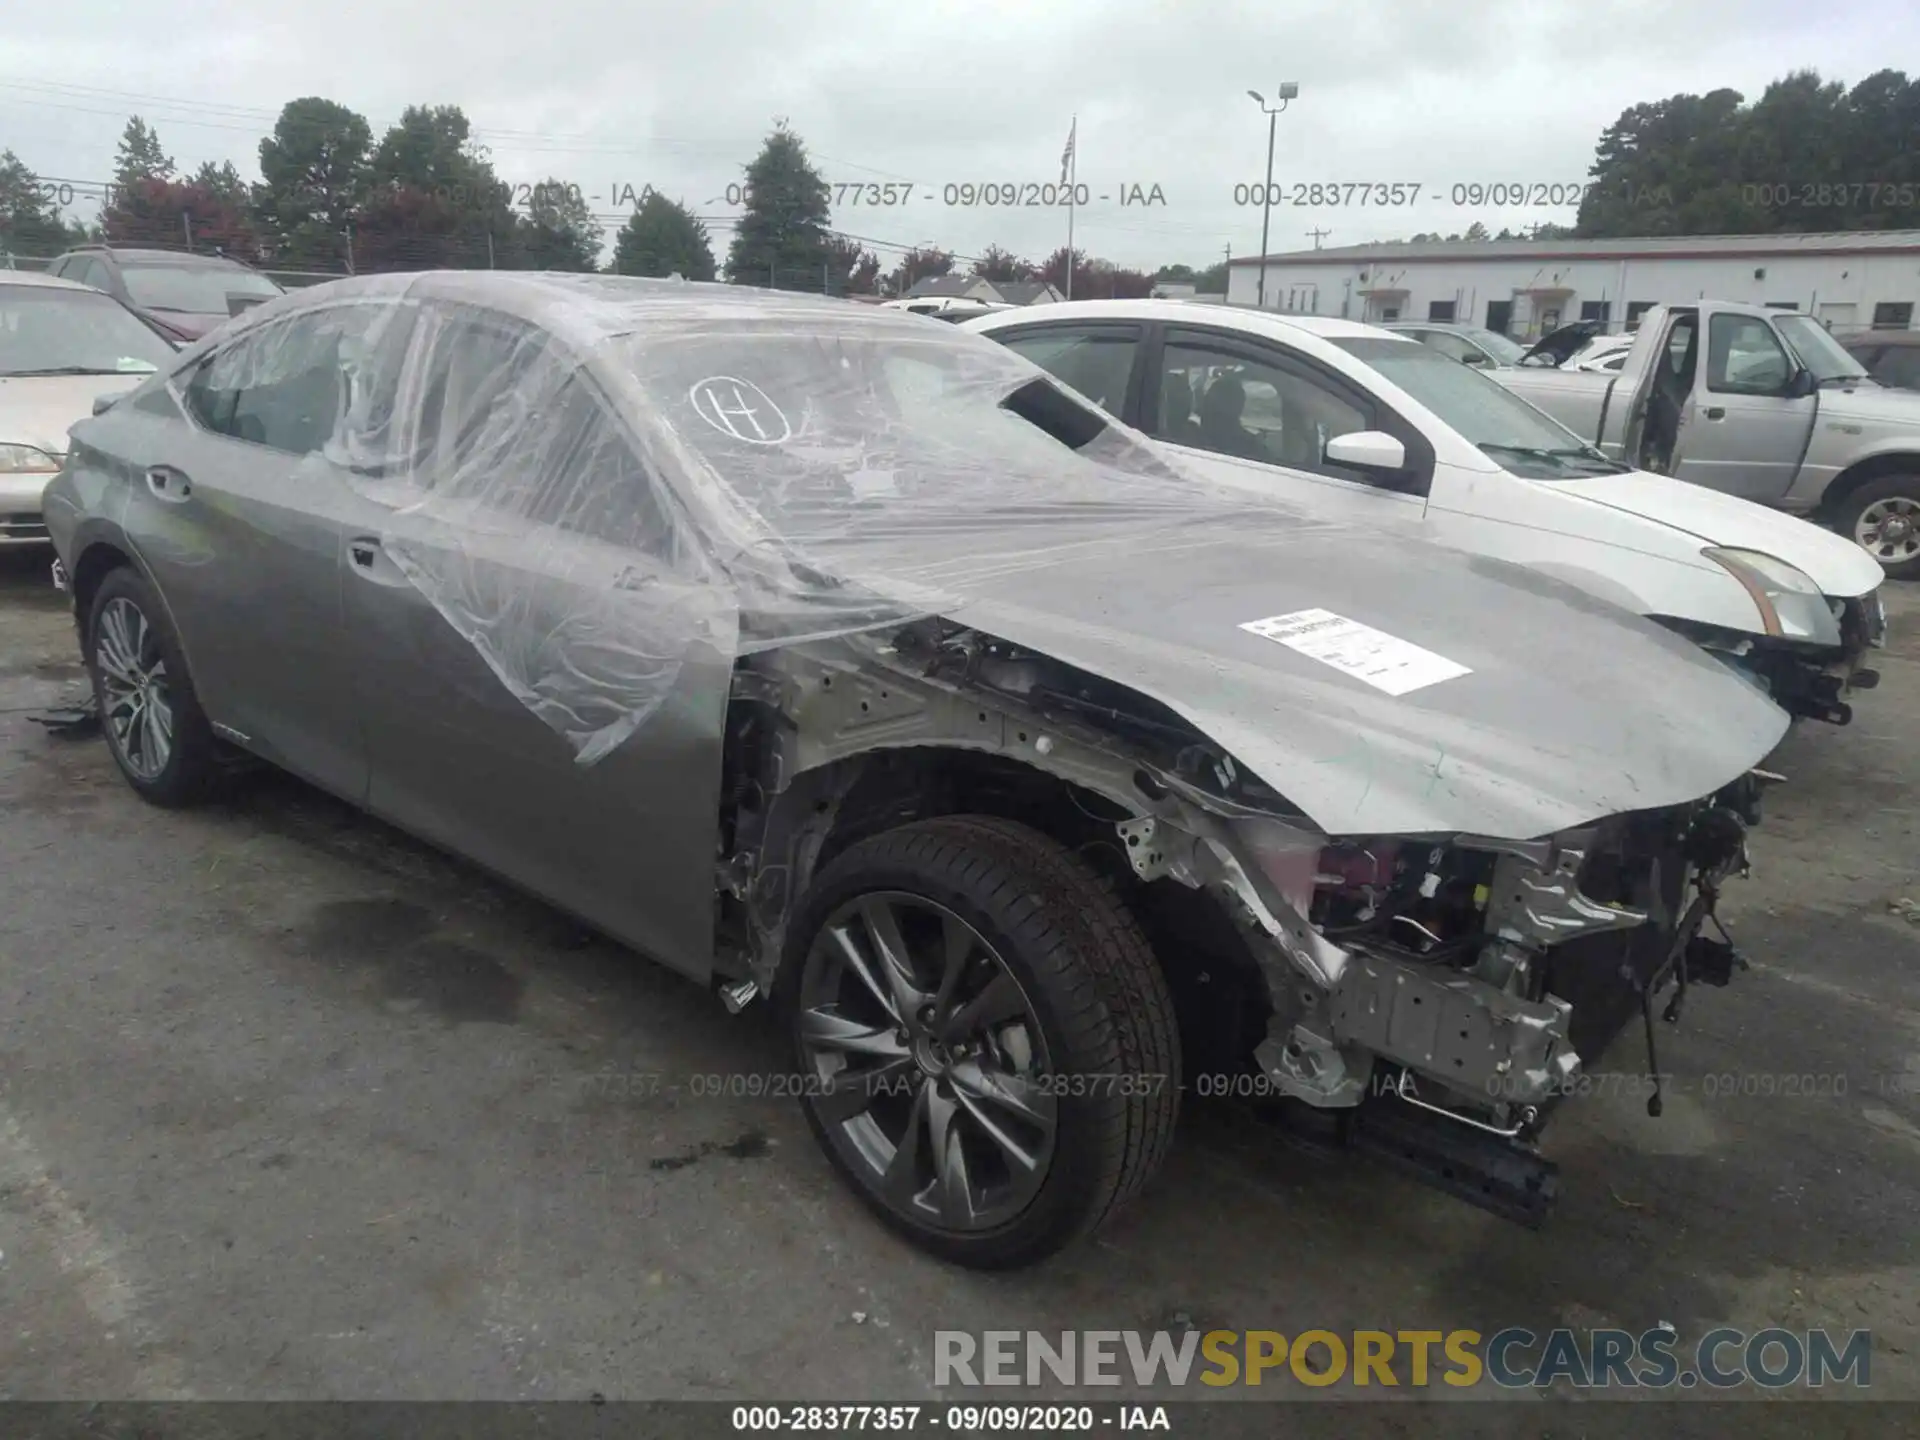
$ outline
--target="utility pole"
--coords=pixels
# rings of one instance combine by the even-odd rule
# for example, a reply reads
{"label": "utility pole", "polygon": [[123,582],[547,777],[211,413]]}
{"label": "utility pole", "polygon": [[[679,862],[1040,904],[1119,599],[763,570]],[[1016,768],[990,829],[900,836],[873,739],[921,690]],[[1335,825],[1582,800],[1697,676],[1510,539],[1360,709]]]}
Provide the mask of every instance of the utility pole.
{"label": "utility pole", "polygon": [[1316,228],[1306,232],[1314,241],[1313,249],[1317,250],[1321,248],[1321,240],[1332,233],[1331,230]]}
{"label": "utility pole", "polygon": [[1263,189],[1263,219],[1257,295],[1257,307],[1264,308],[1265,287],[1270,219],[1273,191],[1272,175],[1278,114],[1285,110],[1291,99],[1297,96],[1299,87],[1296,82],[1287,81],[1280,84],[1276,93],[1279,105],[1271,107],[1259,92],[1251,90],[1247,92],[1269,117],[1269,140],[1265,181]]}

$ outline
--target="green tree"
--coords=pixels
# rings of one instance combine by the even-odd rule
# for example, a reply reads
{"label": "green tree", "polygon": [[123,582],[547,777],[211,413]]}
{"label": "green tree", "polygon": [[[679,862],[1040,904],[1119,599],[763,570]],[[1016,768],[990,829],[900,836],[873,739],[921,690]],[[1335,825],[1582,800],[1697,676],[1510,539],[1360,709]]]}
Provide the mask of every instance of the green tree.
{"label": "green tree", "polygon": [[1197,277],[1192,267],[1184,264],[1170,264],[1159,267],[1153,274],[1152,279],[1156,282],[1179,283],[1196,283]]}
{"label": "green tree", "polygon": [[0,152],[0,251],[28,255],[52,255],[84,239],[84,229],[66,224],[57,202],[57,188],[42,184],[11,150]]}
{"label": "green tree", "polygon": [[931,247],[910,249],[903,257],[896,271],[896,288],[903,296],[919,280],[951,274],[954,267],[954,258],[949,252]]}
{"label": "green tree", "polygon": [[124,187],[139,181],[154,180],[172,181],[175,177],[175,162],[164,153],[156,133],[139,115],[133,115],[127,122],[116,154],[115,181],[116,187]]}
{"label": "green tree", "polygon": [[211,161],[205,161],[187,182],[201,189],[224,205],[240,210],[246,210],[251,202],[249,187],[231,162],[223,162],[217,165]]}
{"label": "green tree", "polygon": [[1579,235],[1752,233],[1901,228],[1920,220],[1920,207],[1900,201],[1900,185],[1920,183],[1920,83],[1895,70],[1882,70],[1849,88],[1805,70],[1776,79],[1751,105],[1732,89],[1678,95],[1628,108],[1600,137],[1591,173],[1595,183],[1582,204],[1575,229]]}
{"label": "green tree", "polygon": [[813,288],[831,264],[829,241],[830,189],[810,160],[804,142],[780,120],[766,140],[757,158],[745,168],[745,204],[730,245],[726,262],[726,279],[736,283]]}
{"label": "green tree", "polygon": [[1226,294],[1228,279],[1228,262],[1224,260],[1193,273],[1192,278],[1199,294]]}
{"label": "green tree", "polygon": [[996,245],[989,245],[978,260],[972,264],[970,274],[991,281],[1027,281],[1034,278],[1036,271],[1031,263]]}
{"label": "green tree", "polygon": [[458,106],[410,106],[382,138],[369,163],[370,192],[356,228],[356,258],[363,238],[371,255],[398,257],[404,268],[515,268],[521,263],[519,218],[511,211],[508,188],[499,181],[485,147],[472,140],[469,120]]}
{"label": "green tree", "polygon": [[319,97],[304,97],[285,104],[271,134],[260,141],[259,160],[263,181],[253,192],[254,211],[264,244],[279,264],[292,268],[341,270],[347,267],[349,236],[356,213],[367,197],[372,136],[367,121],[351,109]]}
{"label": "green tree", "polygon": [[528,268],[558,271],[589,272],[597,271],[603,231],[578,186],[551,177],[531,187],[527,215],[522,216],[518,249],[520,262]]}
{"label": "green tree", "polygon": [[872,294],[877,288],[880,264],[878,257],[858,241],[839,235],[831,235],[828,242],[827,291],[833,294]]}
{"label": "green tree", "polygon": [[712,281],[717,269],[706,226],[684,205],[649,189],[642,201],[616,235],[611,268],[614,274],[638,276],[665,277],[676,273],[689,280]]}

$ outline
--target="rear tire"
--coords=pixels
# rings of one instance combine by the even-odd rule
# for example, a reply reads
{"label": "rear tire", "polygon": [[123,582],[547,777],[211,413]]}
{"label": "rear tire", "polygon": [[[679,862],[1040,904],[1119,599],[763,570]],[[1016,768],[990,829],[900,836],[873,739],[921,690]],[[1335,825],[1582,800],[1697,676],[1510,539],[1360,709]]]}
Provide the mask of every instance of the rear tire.
{"label": "rear tire", "polygon": [[181,650],[156,594],[138,572],[124,566],[109,573],[96,590],[87,619],[85,657],[108,749],[129,784],[145,800],[164,807],[183,807],[207,797],[221,776],[217,741],[196,697]]}
{"label": "rear tire", "polygon": [[1836,528],[1880,561],[1888,577],[1899,580],[1920,580],[1920,474],[1897,474],[1877,477],[1850,493],[1836,510]]}
{"label": "rear tire", "polygon": [[[1150,945],[1130,912],[1083,861],[1028,827],[991,817],[948,817],[912,823],[860,842],[828,863],[796,910],[778,987],[778,1004],[793,1041],[807,1121],[836,1169],[884,1222],[928,1252],[970,1268],[1005,1269],[1036,1263],[1094,1229],[1145,1185],[1164,1159],[1177,1119],[1181,1066],[1173,1003]],[[887,953],[906,955],[905,973],[887,974]]]}

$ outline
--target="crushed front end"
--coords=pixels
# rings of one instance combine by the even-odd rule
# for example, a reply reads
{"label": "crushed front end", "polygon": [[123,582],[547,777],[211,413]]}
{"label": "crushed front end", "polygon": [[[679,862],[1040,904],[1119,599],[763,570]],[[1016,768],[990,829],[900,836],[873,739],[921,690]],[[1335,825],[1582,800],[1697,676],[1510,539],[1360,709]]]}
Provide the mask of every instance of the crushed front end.
{"label": "crushed front end", "polygon": [[1166,873],[1232,894],[1255,941],[1274,1011],[1254,1057],[1265,1090],[1343,1117],[1339,1129],[1350,1140],[1475,1203],[1526,1223],[1543,1220],[1555,1194],[1554,1169],[1534,1144],[1559,1101],[1586,1088],[1583,1073],[1629,1025],[1642,1032],[1650,1114],[1661,1113],[1655,1007],[1664,994],[1663,1020],[1676,1022],[1692,985],[1726,985],[1741,963],[1713,914],[1722,883],[1747,869],[1746,830],[1758,820],[1762,776],[1749,773],[1711,797],[1687,805],[1623,815],[1539,840],[1517,841],[1472,835],[1327,840],[1272,818],[1236,821],[1237,864],[1216,846],[1183,843],[1153,820],[1119,827],[1143,879]]}

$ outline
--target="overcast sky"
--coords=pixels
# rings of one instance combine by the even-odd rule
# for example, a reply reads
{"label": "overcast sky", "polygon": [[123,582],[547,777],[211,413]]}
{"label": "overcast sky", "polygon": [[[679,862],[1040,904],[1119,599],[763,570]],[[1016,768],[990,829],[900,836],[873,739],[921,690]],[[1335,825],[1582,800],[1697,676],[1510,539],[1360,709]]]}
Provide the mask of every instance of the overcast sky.
{"label": "overcast sky", "polygon": [[[506,181],[571,180],[613,224],[620,187],[652,184],[703,214],[724,252],[727,191],[777,115],[789,119],[831,183],[913,182],[908,204],[835,207],[836,228],[896,246],[933,242],[969,256],[993,242],[1038,259],[1066,240],[1064,211],[947,206],[949,182],[1057,183],[1070,120],[1078,113],[1078,176],[1093,197],[1075,216],[1075,241],[1089,253],[1144,268],[1258,252],[1261,210],[1233,204],[1233,187],[1264,178],[1268,124],[1245,92],[1296,79],[1301,93],[1279,120],[1275,181],[1419,182],[1414,206],[1275,207],[1270,250],[1309,248],[1315,227],[1334,245],[1410,234],[1572,219],[1571,208],[1457,208],[1450,187],[1479,181],[1572,185],[1584,179],[1598,134],[1631,103],[1730,85],[1751,97],[1786,70],[1809,67],[1847,83],[1920,54],[1920,9],[1901,0],[1833,6],[1806,0],[1271,0],[918,2],[789,0],[649,6],[627,0],[289,3],[285,0],[61,0],[9,6],[0,61],[0,143],[44,176],[104,181],[128,113],[143,114],[182,169],[226,159],[257,180],[257,144],[287,99],[320,94],[366,114],[377,137],[408,103],[461,104]],[[1121,206],[1121,192],[1159,185],[1165,204]]]}

